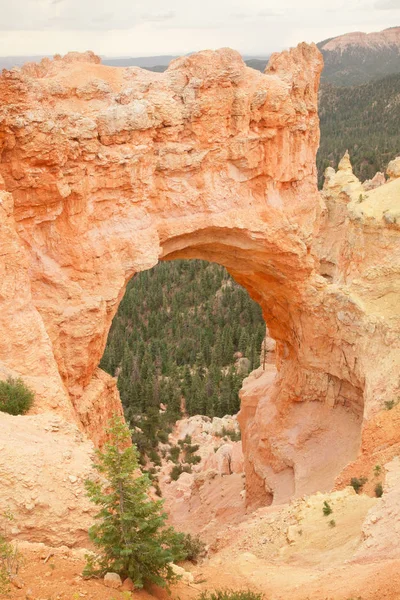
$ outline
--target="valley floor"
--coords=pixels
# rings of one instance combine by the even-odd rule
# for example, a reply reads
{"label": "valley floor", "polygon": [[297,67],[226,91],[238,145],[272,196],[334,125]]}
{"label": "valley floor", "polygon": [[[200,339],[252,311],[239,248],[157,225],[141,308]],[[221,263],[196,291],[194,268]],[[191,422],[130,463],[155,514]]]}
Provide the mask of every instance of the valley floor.
{"label": "valley floor", "polygon": [[[266,600],[400,600],[400,558],[390,559],[379,553],[364,532],[365,522],[374,522],[384,500],[356,494],[351,487],[326,494],[316,494],[279,507],[262,508],[235,525],[227,524],[211,545],[208,558],[196,565],[187,562],[184,567],[193,574],[193,583],[186,583],[186,578],[172,589],[172,600],[195,600],[201,591],[227,588],[239,590],[249,588],[263,593]],[[49,548],[44,545],[22,542],[20,547],[25,559],[25,565],[20,575],[23,588],[11,590],[10,599],[15,600],[126,600],[131,597],[140,600],[149,600],[153,597],[166,600],[166,592],[152,589],[152,595],[142,591],[131,594],[106,588],[100,580],[82,580],[81,574],[85,561],[85,549]],[[325,500],[333,511],[326,517],[322,510]],[[396,518],[393,526],[393,535],[398,524]]]}
{"label": "valley floor", "polygon": [[[190,584],[179,583],[172,591],[172,600],[195,600],[203,590],[224,588],[239,589],[248,588],[263,592],[265,600],[398,600],[400,596],[400,560],[392,560],[362,564],[345,564],[320,569],[310,566],[301,566],[264,561],[244,554],[232,557],[228,562],[217,557],[205,561],[199,566],[185,566],[192,571],[196,581],[202,583]],[[41,545],[24,546],[26,565],[20,576],[25,586],[21,589],[12,589],[9,600],[78,600],[82,598],[88,600],[127,600],[127,593],[106,588],[101,581],[93,580],[87,581],[82,579],[81,574],[84,563],[83,552],[59,548],[45,565],[44,558],[49,554],[49,549]],[[134,592],[132,597],[136,600],[165,600],[169,596],[163,591],[156,590],[151,593],[143,591]]]}
{"label": "valley floor", "polygon": [[[166,461],[157,471],[171,521],[180,531],[199,533],[209,549],[207,558],[195,566],[188,562],[183,566],[193,574],[193,583],[180,582],[172,591],[172,600],[197,600],[201,591],[225,588],[261,590],[265,600],[400,600],[400,559],[398,542],[400,533],[400,462],[397,445],[400,405],[381,413],[369,424],[368,437],[376,452],[363,445],[363,452],[354,464],[350,465],[335,491],[304,496],[286,504],[264,507],[246,515],[242,458],[240,444],[215,435],[215,431],[222,426],[229,429],[237,426],[234,417],[213,421],[203,417],[194,417],[178,422],[170,446],[190,434],[202,458],[192,474],[183,473],[176,482],[170,479],[171,461]],[[82,579],[88,522],[91,518],[90,506],[85,504],[83,481],[90,466],[85,442],[73,427],[64,425],[52,415],[41,415],[36,417],[4,418],[0,430],[0,443],[7,467],[2,473],[3,494],[12,485],[19,510],[17,524],[13,531],[26,561],[19,576],[23,587],[11,590],[10,600],[127,600],[167,599],[161,591],[125,593],[105,587],[101,581]],[[54,494],[68,504],[68,511],[56,504],[49,520],[39,489],[50,484],[44,479],[51,471],[54,481]],[[370,479],[358,495],[352,487],[344,487],[351,477],[365,473]],[[26,478],[30,465],[41,463],[36,479]],[[374,487],[379,479],[383,484],[383,497],[375,498]],[[35,529],[31,524],[46,523],[46,529]],[[7,454],[14,452],[19,451],[18,460]],[[46,540],[47,544],[33,542],[37,539]],[[9,444],[11,437],[20,444]],[[330,514],[323,514],[327,504]],[[75,547],[60,546],[63,542]],[[29,534],[31,542],[23,541]]]}

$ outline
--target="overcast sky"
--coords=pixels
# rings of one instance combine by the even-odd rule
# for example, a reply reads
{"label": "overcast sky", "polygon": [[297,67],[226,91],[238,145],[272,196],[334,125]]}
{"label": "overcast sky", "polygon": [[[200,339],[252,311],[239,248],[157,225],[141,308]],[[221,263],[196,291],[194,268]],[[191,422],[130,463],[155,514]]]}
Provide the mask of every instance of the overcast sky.
{"label": "overcast sky", "polygon": [[180,54],[202,49],[230,46],[246,54],[260,55],[294,45],[301,41],[317,41],[351,31],[375,31],[400,24],[400,0],[136,0],[0,0],[0,56],[65,53],[71,50],[92,50],[99,54],[117,56],[141,56],[161,54]]}

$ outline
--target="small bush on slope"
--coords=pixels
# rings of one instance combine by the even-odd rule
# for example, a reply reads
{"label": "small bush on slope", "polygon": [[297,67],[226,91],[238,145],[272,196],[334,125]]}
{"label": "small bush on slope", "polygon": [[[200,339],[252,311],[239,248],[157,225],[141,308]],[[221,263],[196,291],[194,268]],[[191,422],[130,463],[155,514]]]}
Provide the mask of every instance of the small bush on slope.
{"label": "small bush on slope", "polygon": [[200,595],[198,600],[263,600],[263,595],[249,590],[234,591],[232,590],[219,590],[211,592],[208,591],[204,592]]}
{"label": "small bush on slope", "polygon": [[221,431],[216,433],[216,437],[229,438],[233,442],[241,441],[241,430],[237,431],[223,427]]}
{"label": "small bush on slope", "polygon": [[386,401],[384,402],[384,406],[386,410],[392,410],[399,402],[398,398],[397,400],[391,399],[393,400]]}
{"label": "small bush on slope", "polygon": [[367,478],[363,477],[359,478],[353,477],[351,480],[350,484],[356,492],[357,493],[359,493],[363,487],[366,482],[367,482]]}
{"label": "small bush on slope", "polygon": [[184,534],[183,547],[186,556],[184,557],[188,560],[196,563],[198,559],[206,553],[206,545],[201,539],[198,535]]}
{"label": "small bush on slope", "polygon": [[178,464],[179,465],[174,465],[174,466],[171,471],[170,476],[173,481],[177,481],[180,476],[183,472],[190,473],[192,472],[190,465],[186,465]]}
{"label": "small bush on slope", "polygon": [[[195,454],[199,448],[199,445],[191,445],[191,436],[187,435],[183,440],[178,440],[178,445],[171,447],[169,457],[175,464],[172,468],[170,474],[172,480],[176,481],[183,472],[192,473],[192,465],[195,465],[201,462],[201,456]],[[182,452],[183,456],[182,462],[179,459]]]}
{"label": "small bush on slope", "polygon": [[100,576],[109,571],[118,573],[124,578],[130,576],[136,587],[140,588],[147,584],[152,583],[165,587],[176,578],[171,566],[172,561],[185,559],[183,547],[183,534],[178,534],[173,528],[165,526],[167,515],[162,510],[163,502],[150,500],[148,494],[151,484],[147,475],[138,475],[139,470],[138,453],[135,447],[130,445],[130,431],[120,416],[115,416],[111,420],[108,432],[110,441],[106,444],[104,450],[96,452],[97,460],[95,467],[103,478],[99,480],[86,480],[87,495],[100,509],[95,518],[98,522],[89,529],[89,536],[100,552],[95,558],[88,556],[84,576]]}
{"label": "small bush on slope", "polygon": [[13,415],[21,415],[26,413],[32,406],[34,399],[34,394],[24,383],[21,379],[15,379],[10,377],[5,381],[0,381],[0,411]]}
{"label": "small bush on slope", "polygon": [[9,525],[14,519],[11,513],[6,512],[1,515],[3,523],[0,526],[0,594],[7,594],[10,589],[11,579],[17,575],[22,564],[22,556],[18,549],[18,546],[8,541],[9,533]]}

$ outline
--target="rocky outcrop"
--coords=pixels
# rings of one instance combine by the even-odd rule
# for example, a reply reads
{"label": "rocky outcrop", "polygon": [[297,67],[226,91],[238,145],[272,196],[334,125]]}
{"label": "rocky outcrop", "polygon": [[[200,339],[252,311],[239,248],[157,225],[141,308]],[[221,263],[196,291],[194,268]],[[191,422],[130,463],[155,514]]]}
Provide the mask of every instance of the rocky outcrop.
{"label": "rocky outcrop", "polygon": [[3,511],[9,511],[14,517],[11,527],[11,533],[14,539],[28,540],[55,546],[80,546],[88,543],[87,531],[92,524],[96,508],[86,496],[84,482],[87,477],[94,477],[91,460],[94,448],[92,443],[81,433],[75,424],[66,422],[52,412],[34,416],[14,417],[0,413],[0,480],[0,505]]}
{"label": "rocky outcrop", "polygon": [[[76,420],[83,422],[80,405],[90,414],[85,394],[92,395],[93,377],[103,351],[110,323],[129,279],[138,271],[151,267],[160,259],[195,256],[220,262],[246,277],[259,270],[259,255],[270,264],[265,275],[280,278],[291,263],[302,289],[314,265],[306,249],[320,208],[316,191],[314,158],[318,140],[316,101],[321,58],[316,48],[304,45],[273,58],[266,76],[246,67],[239,55],[231,50],[203,53],[174,61],[164,75],[133,68],[119,69],[103,66],[93,54],[73,55],[5,72],[0,81],[1,112],[0,117],[0,169],[12,208],[14,251],[25,258],[26,288],[20,287],[20,303],[6,319],[16,327],[0,357],[4,371],[36,376],[37,411],[48,405],[50,395],[57,398],[57,410],[68,417],[72,405]],[[27,306],[35,316],[29,327],[37,329],[29,342],[23,318]],[[21,348],[16,340],[24,340],[26,347]]]}
{"label": "rocky outcrop", "polygon": [[[193,417],[183,419],[177,422],[173,432],[170,436],[170,442],[173,444],[190,436],[192,444],[198,446],[196,453],[202,460],[193,467],[193,472],[198,473],[212,469],[218,475],[229,475],[235,473],[239,474],[243,472],[243,457],[239,425],[236,416],[226,416],[222,418],[215,417],[212,419],[205,416],[198,415]],[[167,469],[173,466],[173,462],[168,464]]]}
{"label": "rocky outcrop", "polygon": [[121,409],[113,379],[97,370],[110,325],[130,277],[164,259],[199,258],[222,263],[261,305],[271,338],[276,342],[276,365],[250,377],[243,391],[241,416],[248,502],[270,502],[332,486],[337,473],[358,454],[364,423],[398,392],[399,330],[398,178],[367,193],[353,175],[347,157],[337,172],[329,171],[322,198],[317,191],[315,157],[319,139],[317,97],[321,60],[317,47],[301,44],[295,49],[272,56],[265,75],[246,67],[238,53],[228,49],[204,52],[173,61],[164,74],[106,67],[93,54],[73,55],[5,72],[0,79],[0,173],[4,180],[0,209],[2,217],[0,319],[0,373],[22,375],[36,391],[35,413],[50,409],[77,425],[101,445],[108,415]]}
{"label": "rocky outcrop", "polygon": [[397,455],[393,460],[387,463],[385,467],[386,475],[385,492],[381,501],[373,508],[369,512],[363,524],[363,531],[362,542],[352,560],[359,561],[387,560],[389,559],[398,558],[400,554],[398,543],[400,510],[399,506],[400,494],[400,461]]}
{"label": "rocky outcrop", "polygon": [[[194,533],[200,533],[207,540],[212,540],[225,524],[241,521],[245,513],[245,494],[244,465],[241,441],[237,439],[240,435],[239,425],[236,416],[216,417],[212,419],[206,416],[197,415],[178,421],[169,437],[168,444],[161,445],[162,465],[156,468],[158,482],[170,520],[179,530]],[[175,463],[169,458],[171,448],[189,437],[191,446],[198,446],[195,455],[200,458],[199,462],[191,466],[191,472],[183,472],[175,481],[170,476]],[[184,452],[178,461],[184,463]]]}
{"label": "rocky outcrop", "polygon": [[385,183],[386,183],[386,179],[384,173],[380,172],[377,172],[373,178],[369,180],[367,180],[362,184],[363,188],[365,191],[369,191],[376,188]]}
{"label": "rocky outcrop", "polygon": [[[399,383],[397,375],[399,369],[400,293],[400,230],[400,178],[396,177],[398,159],[390,163],[388,170],[390,181],[367,191],[353,173],[347,152],[339,165],[338,171],[328,168],[322,198],[320,230],[314,241],[314,248],[320,258],[320,272],[327,283],[324,302],[327,320],[330,312],[335,315],[337,333],[341,332],[341,341],[331,338],[322,339],[316,332],[313,345],[322,356],[326,350],[331,357],[323,402],[283,403],[282,387],[278,392],[276,384],[286,366],[278,364],[278,372],[272,364],[253,373],[244,383],[241,393],[242,406],[239,418],[242,425],[248,502],[255,505],[286,501],[293,495],[331,489],[335,482],[334,472],[338,475],[350,461],[346,474],[337,481],[348,486],[351,477],[370,476],[374,466],[381,460],[382,464],[393,457],[400,440],[390,424],[393,419],[384,409],[399,397]],[[307,375],[308,385],[321,384],[320,374]],[[342,375],[334,374],[335,355],[342,366]],[[386,437],[385,454],[376,452],[382,449]]]}

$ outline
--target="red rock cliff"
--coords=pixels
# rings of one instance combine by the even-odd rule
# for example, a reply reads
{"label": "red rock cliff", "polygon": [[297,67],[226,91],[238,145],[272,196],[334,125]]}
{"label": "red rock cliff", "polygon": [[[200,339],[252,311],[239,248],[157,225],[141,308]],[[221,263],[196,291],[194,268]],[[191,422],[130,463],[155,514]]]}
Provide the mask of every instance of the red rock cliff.
{"label": "red rock cliff", "polygon": [[[369,414],[394,392],[398,318],[391,308],[382,316],[374,299],[378,289],[388,295],[398,260],[393,245],[399,226],[378,217],[343,216],[344,210],[317,192],[315,157],[319,140],[317,93],[322,61],[316,46],[303,45],[272,57],[265,75],[246,67],[238,53],[231,50],[207,51],[174,61],[164,74],[103,66],[93,54],[73,54],[3,73],[0,82],[0,173],[4,180],[1,202],[0,374],[20,374],[37,390],[36,413],[51,409],[70,420],[75,420],[97,444],[101,442],[108,415],[121,408],[114,380],[97,369],[112,320],[129,279],[137,272],[153,267],[160,259],[199,258],[222,263],[261,305],[271,336],[276,340],[277,372],[269,371],[244,389],[241,415],[249,502],[267,502],[331,486],[335,476],[358,452],[364,413]],[[387,268],[377,267],[382,255],[373,244],[383,244]],[[340,251],[328,248],[336,234],[340,237]],[[376,358],[386,355],[377,375]],[[319,264],[331,263],[329,274]]]}

